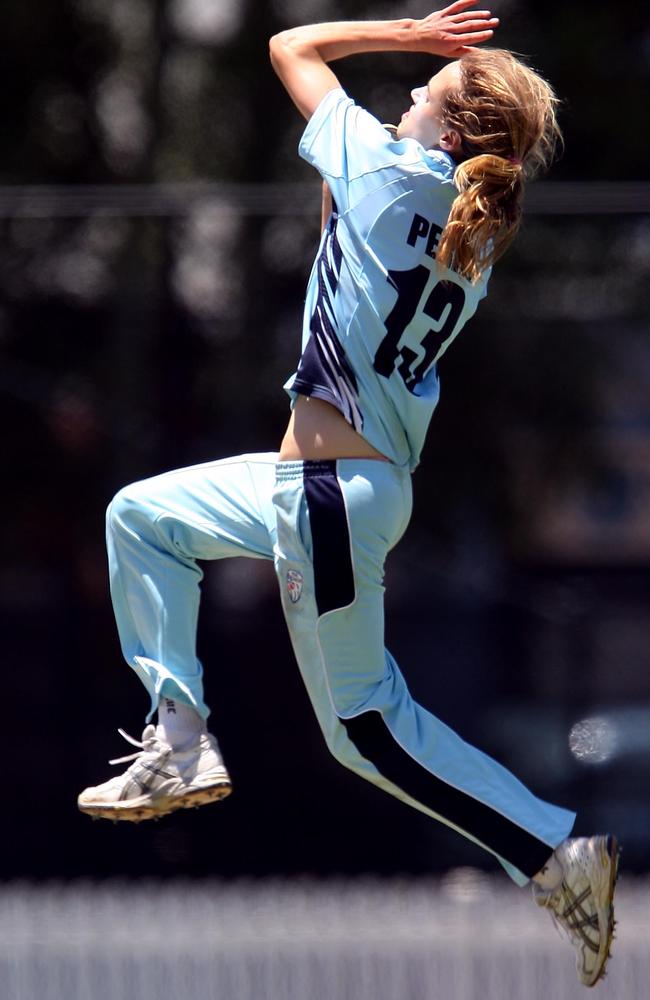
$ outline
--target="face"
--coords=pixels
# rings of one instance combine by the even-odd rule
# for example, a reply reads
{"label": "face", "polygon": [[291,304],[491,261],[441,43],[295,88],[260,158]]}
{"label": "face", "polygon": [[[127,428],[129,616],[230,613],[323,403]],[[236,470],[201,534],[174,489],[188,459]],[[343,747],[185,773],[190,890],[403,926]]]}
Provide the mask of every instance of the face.
{"label": "face", "polygon": [[415,138],[426,149],[439,147],[452,152],[458,138],[457,133],[451,133],[441,122],[441,105],[447,93],[459,89],[461,84],[460,65],[457,61],[448,64],[428,81],[427,85],[414,89],[411,93],[413,103],[411,107],[402,117],[397,129],[397,138]]}

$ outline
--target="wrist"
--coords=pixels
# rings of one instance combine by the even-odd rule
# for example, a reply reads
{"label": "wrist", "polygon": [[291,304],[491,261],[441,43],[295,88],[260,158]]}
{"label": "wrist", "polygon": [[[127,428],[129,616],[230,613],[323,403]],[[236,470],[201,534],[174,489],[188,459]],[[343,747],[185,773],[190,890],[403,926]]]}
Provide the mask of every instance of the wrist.
{"label": "wrist", "polygon": [[396,21],[396,34],[398,39],[402,44],[405,51],[417,51],[417,46],[419,38],[418,29],[420,21],[412,18],[404,18]]}

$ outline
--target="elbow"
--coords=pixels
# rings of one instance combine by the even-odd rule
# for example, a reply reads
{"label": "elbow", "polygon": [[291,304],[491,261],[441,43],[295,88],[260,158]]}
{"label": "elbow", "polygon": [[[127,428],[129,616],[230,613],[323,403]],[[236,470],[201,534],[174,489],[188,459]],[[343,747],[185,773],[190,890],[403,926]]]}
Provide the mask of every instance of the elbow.
{"label": "elbow", "polygon": [[278,67],[283,65],[292,59],[304,55],[309,47],[305,45],[305,41],[300,36],[299,31],[288,29],[272,36],[269,41],[269,54],[271,63],[274,69],[278,72]]}
{"label": "elbow", "polygon": [[281,63],[286,56],[288,51],[291,46],[291,31],[283,31],[272,36],[269,41],[269,55],[272,66],[277,70],[277,66]]}
{"label": "elbow", "polygon": [[269,40],[269,57],[272,64],[274,64],[277,57],[278,50],[282,43],[281,40],[281,33],[272,36]]}

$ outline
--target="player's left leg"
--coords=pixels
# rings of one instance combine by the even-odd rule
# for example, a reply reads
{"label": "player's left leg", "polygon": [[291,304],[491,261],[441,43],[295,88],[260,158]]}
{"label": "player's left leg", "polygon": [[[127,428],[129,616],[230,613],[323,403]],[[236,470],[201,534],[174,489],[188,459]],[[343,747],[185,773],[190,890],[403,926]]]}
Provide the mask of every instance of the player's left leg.
{"label": "player's left leg", "polygon": [[518,884],[536,880],[536,902],[549,910],[568,933],[576,953],[580,981],[591,986],[603,975],[613,932],[613,896],[619,851],[612,836],[568,839],[575,815],[537,798],[505,768],[469,744],[412,699],[396,662],[383,647],[383,568],[385,556],[404,531],[410,512],[410,477],[384,462],[342,460],[335,462],[285,463],[279,467],[274,500],[278,517],[276,564],[285,614],[299,666],[329,748],[339,761],[386,791],[453,828],[495,855]]}
{"label": "player's left leg", "polygon": [[[460,738],[455,732],[413,700],[394,658],[384,648],[383,573],[386,554],[403,533],[411,512],[410,475],[388,463],[369,460],[340,460],[336,462],[284,463],[280,465],[274,498],[278,519],[276,569],[281,585],[283,606],[298,663],[330,750],[345,765],[392,794],[454,828],[501,859],[512,876],[523,884],[543,866],[556,846],[564,840],[573,826],[574,814],[538,799],[504,767]],[[448,672],[448,664],[440,664],[437,669]]]}

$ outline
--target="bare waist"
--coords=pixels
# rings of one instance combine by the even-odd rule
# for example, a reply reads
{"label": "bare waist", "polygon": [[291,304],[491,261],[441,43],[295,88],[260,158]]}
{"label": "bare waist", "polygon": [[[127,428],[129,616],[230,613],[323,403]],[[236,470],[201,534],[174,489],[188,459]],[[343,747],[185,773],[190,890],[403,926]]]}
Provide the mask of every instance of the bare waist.
{"label": "bare waist", "polygon": [[320,399],[301,396],[297,397],[291,417],[279,451],[279,461],[348,458],[369,458],[386,461],[390,460],[378,451],[353,429],[340,412],[332,405]]}

